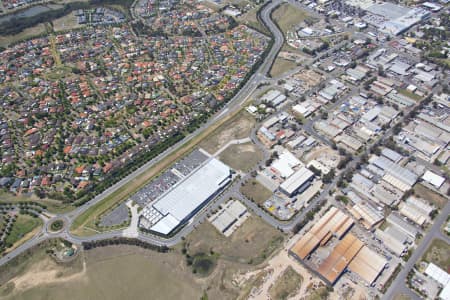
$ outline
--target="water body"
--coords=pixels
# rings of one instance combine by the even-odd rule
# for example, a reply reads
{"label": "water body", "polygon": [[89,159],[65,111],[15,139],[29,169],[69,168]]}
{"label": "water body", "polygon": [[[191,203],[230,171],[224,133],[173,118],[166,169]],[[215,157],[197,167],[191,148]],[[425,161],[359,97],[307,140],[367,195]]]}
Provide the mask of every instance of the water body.
{"label": "water body", "polygon": [[63,8],[63,5],[55,4],[51,4],[47,5],[38,5],[27,8],[14,13],[5,15],[0,17],[0,24],[6,22],[7,22],[14,18],[23,18],[32,17],[41,13],[47,12],[53,10]]}

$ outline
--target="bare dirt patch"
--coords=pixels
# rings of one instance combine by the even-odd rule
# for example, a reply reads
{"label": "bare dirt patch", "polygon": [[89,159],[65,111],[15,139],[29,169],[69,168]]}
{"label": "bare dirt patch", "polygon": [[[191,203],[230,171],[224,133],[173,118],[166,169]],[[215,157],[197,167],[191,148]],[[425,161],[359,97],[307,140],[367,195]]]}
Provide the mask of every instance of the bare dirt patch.
{"label": "bare dirt patch", "polygon": [[222,125],[217,129],[213,133],[200,143],[200,147],[207,151],[208,153],[213,154],[229,142],[236,139],[242,139],[249,136],[253,127],[256,122],[254,118],[248,113],[243,111],[237,115],[233,118]]}
{"label": "bare dirt patch", "polygon": [[414,190],[415,194],[421,198],[426,200],[430,202],[429,203],[434,205],[440,209],[444,207],[447,201],[444,197],[433,191],[429,189],[421,184],[417,184],[414,188]]}
{"label": "bare dirt patch", "polygon": [[262,152],[254,144],[250,143],[240,144],[231,145],[228,147],[220,154],[219,159],[228,165],[232,168],[236,170],[240,170],[246,172],[250,171],[263,157]]}

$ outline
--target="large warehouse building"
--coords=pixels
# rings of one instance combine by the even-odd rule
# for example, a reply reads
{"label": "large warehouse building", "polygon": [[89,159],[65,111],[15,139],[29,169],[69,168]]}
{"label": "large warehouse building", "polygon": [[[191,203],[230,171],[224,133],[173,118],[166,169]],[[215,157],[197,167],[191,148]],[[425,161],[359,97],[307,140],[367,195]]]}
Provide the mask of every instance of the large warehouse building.
{"label": "large warehouse building", "polygon": [[302,260],[306,259],[319,245],[324,245],[334,236],[340,239],[350,228],[354,223],[351,217],[350,217],[335,207],[332,207],[309,231],[305,233],[303,237],[290,249],[290,254],[299,259]]}
{"label": "large warehouse building", "polygon": [[231,172],[230,168],[215,158],[211,158],[191,174],[153,202],[147,205],[142,211],[139,222],[139,226],[156,234],[166,236],[185,223],[206,204],[231,181]]}
{"label": "large warehouse building", "polygon": [[291,197],[297,193],[301,193],[308,188],[314,178],[314,173],[307,168],[306,167],[302,167],[283,182],[280,186],[280,190],[288,196]]}
{"label": "large warehouse building", "polygon": [[[314,272],[319,275],[322,279],[332,286],[347,269],[357,274],[369,285],[373,284],[386,265],[388,261],[364,245],[364,243],[351,233],[347,233],[354,222],[350,217],[333,206],[309,231],[304,234],[302,238],[289,250],[289,254],[304,263],[313,251],[319,247],[325,245],[333,236],[340,240],[326,258],[317,267],[312,267]],[[306,266],[311,268],[311,264]]]}

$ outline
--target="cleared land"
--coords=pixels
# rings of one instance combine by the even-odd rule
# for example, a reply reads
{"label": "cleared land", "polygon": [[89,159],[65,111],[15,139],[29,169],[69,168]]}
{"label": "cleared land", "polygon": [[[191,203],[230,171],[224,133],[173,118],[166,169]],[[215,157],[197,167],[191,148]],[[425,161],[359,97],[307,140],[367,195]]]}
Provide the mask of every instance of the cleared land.
{"label": "cleared land", "polygon": [[286,268],[286,269],[276,281],[273,286],[269,289],[269,293],[272,299],[287,299],[295,294],[296,291],[300,288],[303,278],[290,266]]}
{"label": "cleared land", "polygon": [[328,299],[329,295],[329,291],[327,287],[326,286],[322,286],[312,291],[305,299],[308,300],[321,300]]}
{"label": "cleared land", "polygon": [[[79,236],[87,236],[95,234],[97,229],[99,232],[101,229],[96,227],[95,223],[98,218],[111,207],[128,198],[148,182],[173,164],[177,160],[190,152],[194,147],[199,146],[203,147],[206,146],[216,145],[216,151],[230,140],[243,138],[249,135],[251,128],[255,122],[251,115],[243,111],[237,111],[230,114],[222,120],[210,126],[200,134],[179,148],[174,152],[148,170],[139,175],[132,180],[104,199],[91,207],[77,218],[73,223],[71,229],[72,233]],[[225,138],[229,136],[227,140],[222,142],[221,138]],[[245,131],[244,137],[243,135],[242,131]]]}
{"label": "cleared land", "polygon": [[198,145],[209,153],[213,154],[229,142],[236,139],[240,139],[245,138],[249,136],[253,127],[256,123],[255,118],[246,111],[242,111],[234,117],[229,120],[215,130]]}
{"label": "cleared land", "polygon": [[259,204],[263,204],[272,194],[272,192],[257,181],[255,179],[251,179],[243,185],[240,189],[241,193],[249,199],[254,201]]}
{"label": "cleared land", "polygon": [[220,160],[228,165],[232,168],[236,170],[240,170],[245,172],[249,171],[256,166],[259,161],[263,158],[263,154],[254,144],[250,143],[240,144],[231,145],[222,152],[219,157]]}
{"label": "cleared land", "polygon": [[184,257],[177,250],[165,254],[130,246],[113,246],[94,249],[80,254],[79,258],[68,264],[56,264],[45,252],[49,247],[40,246],[31,253],[24,255],[0,270],[0,297],[7,299],[113,299],[143,299],[143,295],[147,295],[153,299],[199,299],[205,292],[209,299],[245,299],[245,295],[256,285],[261,284],[262,277],[251,278],[238,286],[232,283],[235,273],[249,271],[252,267],[247,264],[240,264],[219,259],[216,268],[209,276],[200,278],[192,272],[191,267],[187,265]]}
{"label": "cleared land", "polygon": [[271,255],[274,251],[280,247],[283,242],[284,238],[282,234],[274,228],[257,217],[252,216],[228,238],[220,234],[208,221],[202,224],[192,233],[186,239],[185,246],[191,257],[197,253],[209,253],[211,250],[219,256],[219,260],[224,260],[234,262],[252,264],[258,264],[262,262]]}
{"label": "cleared land", "polygon": [[[67,273],[66,265],[58,265],[50,258],[41,253],[36,256],[41,257],[39,261],[33,257],[33,263],[29,264],[21,275],[15,277],[9,282],[14,284],[9,296],[5,299],[142,299],[142,295],[151,295],[151,299],[199,299],[202,293],[202,286],[189,277],[187,272],[180,267],[180,256],[175,254],[161,254],[142,250],[135,247],[121,247],[114,248],[102,248],[86,252],[86,268],[84,269],[80,263],[76,264],[78,271]],[[29,285],[24,285],[25,278],[30,280]]]}
{"label": "cleared land", "polygon": [[258,21],[257,14],[259,7],[257,7],[250,10],[246,13],[239,17],[238,16],[238,21],[265,34],[269,35],[268,31],[262,23]]}
{"label": "cleared land", "polygon": [[273,64],[271,69],[270,72],[270,76],[273,77],[277,77],[281,75],[290,70],[294,69],[297,65],[294,61],[288,60],[283,58],[277,57]]}
{"label": "cleared land", "polygon": [[281,30],[284,34],[294,26],[308,19],[312,21],[315,20],[307,12],[296,7],[290,4],[284,3],[275,10],[272,15],[273,19],[279,26]]}
{"label": "cleared land", "polygon": [[445,205],[447,200],[442,196],[431,190],[421,184],[416,184],[414,188],[414,193],[421,198],[426,200],[440,209],[442,209]]}
{"label": "cleared land", "polygon": [[42,225],[42,221],[38,218],[33,217],[28,215],[23,215],[19,214],[17,218],[13,225],[10,233],[7,237],[5,241],[6,245],[10,245],[18,246],[14,244],[21,242],[21,240],[25,238],[27,234],[31,232],[35,229]]}
{"label": "cleared land", "polygon": [[444,270],[448,270],[450,266],[450,245],[445,242],[445,241],[438,239],[434,239],[429,247],[423,256],[423,260],[434,263],[435,264]]}
{"label": "cleared land", "polygon": [[69,13],[69,14],[60,18],[56,19],[52,21],[54,31],[57,32],[61,31],[65,31],[82,27],[83,25],[78,24],[77,17],[75,17],[73,13]]}

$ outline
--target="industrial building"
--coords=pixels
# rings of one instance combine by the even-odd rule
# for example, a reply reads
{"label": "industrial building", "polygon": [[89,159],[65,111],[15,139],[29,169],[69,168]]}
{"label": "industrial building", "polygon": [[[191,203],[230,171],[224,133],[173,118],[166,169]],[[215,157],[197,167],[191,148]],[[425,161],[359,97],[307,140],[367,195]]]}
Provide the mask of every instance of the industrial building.
{"label": "industrial building", "polygon": [[440,294],[439,293],[439,298],[443,300],[450,300],[450,275],[445,271],[440,268],[434,264],[433,263],[429,263],[425,271],[425,274],[433,279],[439,283],[443,288]]}
{"label": "industrial building", "polygon": [[351,217],[350,217],[337,208],[333,207],[306,233],[305,233],[301,239],[290,249],[290,253],[295,257],[301,260],[303,260],[320,245],[323,245],[330,240],[333,235],[340,239],[351,227],[354,223]]}
{"label": "industrial building", "polygon": [[349,264],[348,267],[349,270],[359,275],[368,285],[372,285],[383,270],[387,264],[387,260],[366,246],[363,246],[357,254],[353,258]]}
{"label": "industrial building", "polygon": [[273,171],[278,174],[283,178],[287,178],[293,174],[295,172],[293,168],[299,166],[299,165],[303,165],[300,160],[295,157],[292,153],[285,149],[284,149],[277,159],[272,163],[271,167],[272,171]]}
{"label": "industrial building", "polygon": [[345,269],[355,256],[361,249],[365,245],[357,237],[352,234],[347,234],[339,243],[333,250],[330,254],[319,267],[317,271],[331,284],[334,284],[336,281],[344,271]]}
{"label": "industrial building", "polygon": [[445,181],[445,178],[434,173],[430,171],[426,171],[422,178],[423,180],[432,185],[436,188],[438,189],[442,186]]}
{"label": "industrial building", "polygon": [[215,214],[209,219],[212,225],[220,232],[226,236],[230,236],[233,232],[235,228],[239,226],[248,216],[246,207],[242,203],[237,200],[230,200]]}
{"label": "industrial building", "polygon": [[169,190],[154,201],[148,204],[142,211],[139,222],[139,226],[153,233],[165,236],[169,235],[176,229],[183,225],[231,181],[231,172],[230,168],[215,158],[212,158],[208,160]]}
{"label": "industrial building", "polygon": [[297,171],[293,174],[280,185],[280,190],[288,196],[291,197],[295,195],[296,193],[300,193],[306,189],[311,183],[314,178],[314,173],[307,168],[303,167]]}
{"label": "industrial building", "polygon": [[370,164],[371,164],[384,172],[383,180],[390,184],[401,191],[404,192],[408,190],[417,182],[418,176],[412,172],[405,168],[401,166],[382,156],[372,156],[369,160]]}
{"label": "industrial building", "polygon": [[393,236],[386,231],[383,231],[379,229],[376,229],[375,234],[376,238],[382,242],[389,251],[399,257],[403,255],[403,254],[407,252],[408,246],[398,240]]}
{"label": "industrial building", "polygon": [[385,259],[370,249],[360,240],[353,234],[349,233],[340,241],[329,255],[318,268],[317,271],[326,281],[332,285],[334,284],[347,268],[351,271],[359,275],[369,286],[373,283],[385,267],[387,263],[386,259]]}
{"label": "industrial building", "polygon": [[349,211],[355,219],[359,220],[366,229],[371,229],[378,224],[384,219],[383,213],[372,206],[369,203],[361,201],[360,203],[356,203],[353,207],[349,209]]}
{"label": "industrial building", "polygon": [[391,35],[397,35],[402,33],[421,21],[429,18],[431,13],[421,8],[415,8],[411,9],[397,4],[386,2],[382,2],[380,3],[376,3],[364,9],[370,13],[362,19],[368,23],[378,28],[378,30]]}
{"label": "industrial building", "polygon": [[404,202],[400,203],[399,208],[399,212],[404,216],[415,223],[420,226],[424,226],[426,223],[431,221],[429,216],[431,212],[432,212],[434,208],[426,203],[414,197],[410,197]]}
{"label": "industrial building", "polygon": [[307,265],[327,283],[333,285],[345,271],[347,268],[351,271],[357,274],[370,285],[374,282],[385,267],[387,263],[386,259],[377,254],[364,245],[364,243],[351,233],[347,233],[354,223],[352,218],[335,207],[331,207],[313,227],[300,238],[296,244],[288,251],[290,255],[302,262],[306,262],[312,252],[320,246],[324,246],[333,236],[339,239],[341,239],[328,256],[321,262],[319,261],[318,267]]}
{"label": "industrial building", "polygon": [[418,229],[414,226],[405,221],[399,216],[397,216],[393,211],[386,219],[388,223],[392,224],[399,231],[405,234],[410,238],[414,241],[418,233]]}

